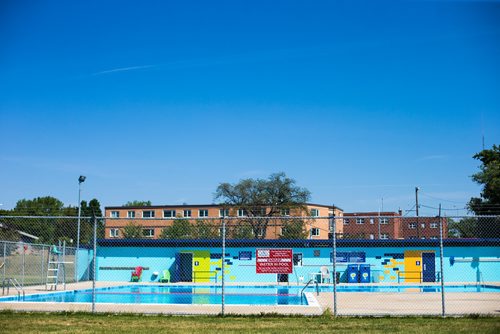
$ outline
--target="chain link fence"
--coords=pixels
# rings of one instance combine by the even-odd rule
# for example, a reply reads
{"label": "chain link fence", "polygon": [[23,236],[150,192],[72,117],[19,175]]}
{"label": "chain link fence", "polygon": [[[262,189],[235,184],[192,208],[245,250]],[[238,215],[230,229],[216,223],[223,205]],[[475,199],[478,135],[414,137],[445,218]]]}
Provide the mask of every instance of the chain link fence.
{"label": "chain link fence", "polygon": [[352,214],[342,216],[274,217],[246,217],[242,211],[237,217],[144,217],[144,211],[141,218],[49,217],[0,217],[0,275],[2,279],[2,295],[0,305],[1,309],[160,313],[175,314],[253,314],[268,313],[318,315],[328,312],[338,315],[429,315],[498,314],[500,307],[500,217],[493,216],[443,217],[405,217],[398,215],[363,216]]}

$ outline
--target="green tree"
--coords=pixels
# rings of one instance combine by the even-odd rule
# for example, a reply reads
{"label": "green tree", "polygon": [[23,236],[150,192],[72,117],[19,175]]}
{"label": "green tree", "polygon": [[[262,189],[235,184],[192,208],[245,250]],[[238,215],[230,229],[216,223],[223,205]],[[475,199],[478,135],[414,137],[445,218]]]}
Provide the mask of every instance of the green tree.
{"label": "green tree", "polygon": [[136,207],[149,206],[153,205],[151,203],[151,201],[143,201],[136,200],[132,201],[128,201],[124,206],[129,207]]}
{"label": "green tree", "polygon": [[15,228],[11,227],[7,218],[0,218],[0,240],[7,241],[19,241],[20,239],[20,235]]}
{"label": "green tree", "polygon": [[212,239],[220,237],[218,231],[219,227],[218,225],[214,225],[211,221],[203,220],[198,220],[193,228],[193,237],[199,239]]}
{"label": "green tree", "polygon": [[189,239],[193,238],[193,227],[189,221],[185,219],[178,218],[173,221],[173,224],[162,229],[160,236],[160,238],[165,239]]}
{"label": "green tree", "polygon": [[44,197],[38,197],[32,200],[22,199],[17,202],[15,207],[13,210],[13,215],[34,216],[62,216],[64,212],[64,203],[56,198],[49,196]]}
{"label": "green tree", "polygon": [[453,219],[449,218],[447,223],[448,227],[448,238],[474,238],[478,237],[478,219],[471,217],[467,217],[455,222]]}
{"label": "green tree", "polygon": [[480,198],[471,198],[468,205],[469,209],[479,216],[477,223],[477,236],[484,238],[500,238],[500,151],[500,146],[494,144],[492,149],[484,150],[474,155],[474,158],[481,161],[480,171],[471,177],[477,183],[483,186]]}
{"label": "green tree", "polygon": [[130,222],[123,228],[123,232],[124,238],[129,239],[137,239],[142,238],[142,226],[139,224],[134,222]]}
{"label": "green tree", "polygon": [[87,205],[87,202],[82,200],[81,205],[81,216],[84,217],[94,217],[94,215],[97,217],[101,217],[103,216],[100,203],[97,199],[93,198]]}
{"label": "green tree", "polygon": [[482,151],[473,156],[473,158],[481,161],[480,171],[472,176],[473,181],[483,186],[480,198],[471,198],[468,206],[472,211],[478,215],[500,215],[500,146],[494,145],[492,149]]}
{"label": "green tree", "polygon": [[42,216],[48,218],[25,218],[13,220],[9,225],[14,229],[31,234],[39,238],[36,242],[43,243],[53,243],[57,242],[58,238],[67,236],[72,239],[76,236],[71,225],[64,223],[62,218],[51,218],[54,217],[60,217],[71,211],[64,207],[64,203],[56,198],[49,196],[39,197],[30,200],[26,199],[22,199],[17,202],[15,207],[12,211],[12,215],[17,216]]}
{"label": "green tree", "polygon": [[268,179],[244,179],[235,184],[225,183],[221,183],[217,188],[214,199],[224,206],[237,210],[243,210],[248,219],[242,219],[241,222],[250,224],[253,231],[253,237],[265,239],[266,235],[267,227],[272,217],[281,216],[281,210],[286,209],[305,211],[306,204],[310,197],[310,193],[307,189],[297,186],[295,180],[288,178],[283,172],[271,174]]}
{"label": "green tree", "polygon": [[255,238],[254,230],[253,229],[251,225],[242,223],[240,221],[240,224],[233,226],[226,227],[226,237],[230,237],[233,239],[250,239]]}
{"label": "green tree", "polygon": [[93,227],[94,223],[93,219],[94,215],[98,219],[97,224],[97,238],[104,238],[104,221],[98,218],[104,217],[103,216],[100,202],[94,198],[87,204],[86,200],[81,202],[81,238],[80,242],[85,244],[86,243],[90,243],[93,239]]}
{"label": "green tree", "polygon": [[309,236],[308,235],[305,228],[305,224],[303,220],[299,219],[292,219],[284,222],[282,226],[282,232],[280,236],[281,239],[305,239]]}
{"label": "green tree", "polygon": [[11,210],[0,209],[0,216],[9,216],[13,214]]}

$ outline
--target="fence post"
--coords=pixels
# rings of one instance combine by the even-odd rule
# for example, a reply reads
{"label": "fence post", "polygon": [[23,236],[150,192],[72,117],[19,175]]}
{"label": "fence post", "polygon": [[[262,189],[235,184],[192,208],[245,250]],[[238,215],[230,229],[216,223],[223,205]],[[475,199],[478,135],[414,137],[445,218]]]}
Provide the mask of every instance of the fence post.
{"label": "fence post", "polygon": [[90,249],[87,249],[87,263],[86,267],[87,277],[87,281],[91,280],[90,279],[90,273],[91,263],[92,261],[90,255]]}
{"label": "fence post", "polygon": [[221,268],[222,274],[221,279],[222,289],[221,294],[222,292],[221,298],[222,296],[221,303],[221,315],[224,316],[225,312],[225,272],[224,274],[225,268],[225,238],[226,231],[225,226],[225,220],[223,216],[221,220],[222,226],[222,258],[221,256],[222,262]]}
{"label": "fence post", "polygon": [[7,244],[5,241],[3,244],[4,247],[3,248],[3,279],[5,279],[6,274],[6,270],[7,264],[6,260]]}
{"label": "fence post", "polygon": [[336,224],[335,213],[333,213],[333,232],[332,237],[333,243],[332,247],[333,279],[333,312],[335,318],[337,315],[337,282],[336,261]]}
{"label": "fence post", "polygon": [[26,247],[24,242],[21,242],[22,248],[22,282],[22,288],[24,288],[25,280],[25,259]]}
{"label": "fence post", "polygon": [[42,245],[41,254],[41,284],[45,283],[44,282],[44,266],[45,258],[44,254],[45,250],[45,246]]}
{"label": "fence post", "polygon": [[96,244],[97,224],[97,219],[94,213],[93,220],[94,225],[93,228],[93,270],[92,291],[92,313],[95,313],[96,293],[95,294],[96,282],[96,267],[97,269],[96,262]]}
{"label": "fence post", "polygon": [[445,317],[445,300],[444,281],[443,264],[444,260],[443,247],[443,226],[441,214],[441,204],[439,204],[439,212],[438,216],[440,229],[440,272],[441,278],[440,276],[441,284],[441,295],[442,313],[442,317]]}

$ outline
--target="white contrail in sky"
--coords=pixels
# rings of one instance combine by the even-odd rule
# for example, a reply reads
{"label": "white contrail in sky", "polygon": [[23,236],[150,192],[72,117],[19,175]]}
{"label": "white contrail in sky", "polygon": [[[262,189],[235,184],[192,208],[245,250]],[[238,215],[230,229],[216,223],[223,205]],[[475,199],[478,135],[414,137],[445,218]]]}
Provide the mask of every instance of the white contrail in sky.
{"label": "white contrail in sky", "polygon": [[157,66],[155,65],[142,65],[140,66],[134,66],[118,68],[102,71],[91,74],[93,76],[94,76],[113,73],[120,72],[137,70],[149,68]]}

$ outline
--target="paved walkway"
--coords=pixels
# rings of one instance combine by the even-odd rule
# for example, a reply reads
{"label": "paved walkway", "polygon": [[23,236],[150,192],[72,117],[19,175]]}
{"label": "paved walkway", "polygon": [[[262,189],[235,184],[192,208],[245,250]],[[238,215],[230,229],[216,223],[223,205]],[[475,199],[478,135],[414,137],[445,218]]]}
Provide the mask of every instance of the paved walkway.
{"label": "paved walkway", "polygon": [[[400,292],[396,293],[354,292],[338,292],[337,297],[337,315],[441,315],[442,310],[441,293]],[[309,305],[276,305],[272,306],[252,305],[225,305],[224,312],[228,314],[253,314],[268,313],[318,315],[329,309],[333,312],[333,292],[320,292],[318,296],[316,293],[308,293]],[[464,293],[446,292],[446,315],[485,314],[500,315],[500,293],[476,293],[472,292]],[[146,313],[184,314],[219,314],[222,310],[221,305],[154,304],[112,304],[98,303],[95,307],[96,312],[123,312]],[[52,303],[20,302],[0,302],[0,309],[34,311],[92,311],[92,305],[88,303]],[[66,291],[79,290],[92,288],[92,281],[66,284]],[[40,294],[54,292],[45,290],[45,286],[25,287],[25,294]],[[134,284],[126,282],[96,282],[96,288]],[[251,283],[245,284],[239,283],[235,285],[269,285],[262,283]],[[17,295],[15,288],[10,288],[9,295]],[[151,284],[158,285],[158,283],[147,283],[141,282],[136,284]],[[191,283],[182,283],[177,285],[196,285]],[[495,282],[490,284],[500,286],[500,283]],[[440,285],[435,283],[427,285]],[[61,291],[62,285],[57,290]]]}

